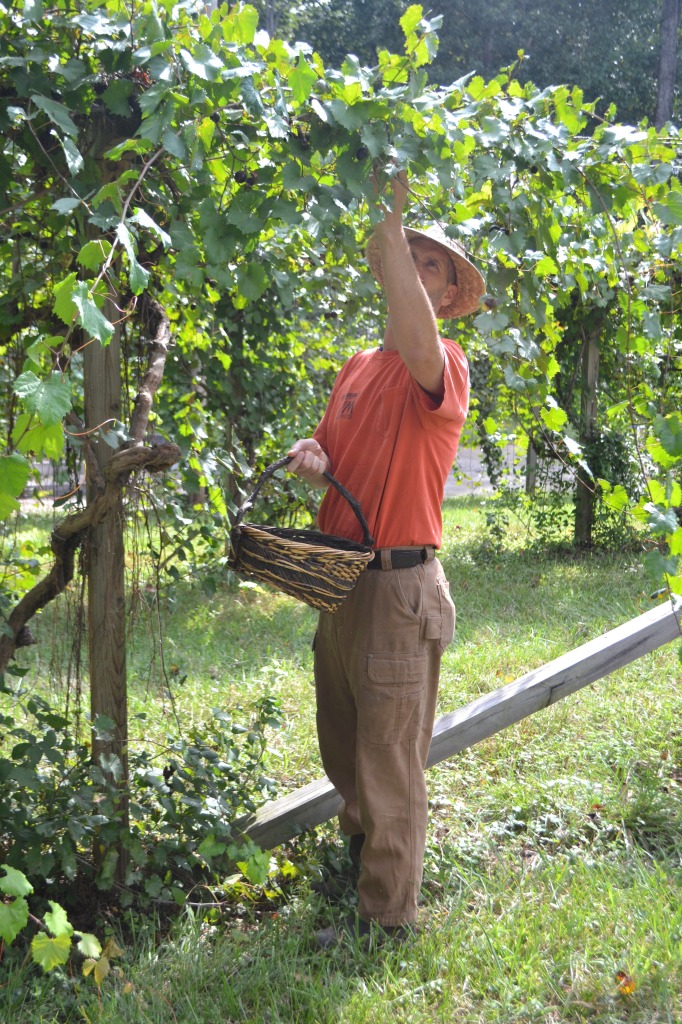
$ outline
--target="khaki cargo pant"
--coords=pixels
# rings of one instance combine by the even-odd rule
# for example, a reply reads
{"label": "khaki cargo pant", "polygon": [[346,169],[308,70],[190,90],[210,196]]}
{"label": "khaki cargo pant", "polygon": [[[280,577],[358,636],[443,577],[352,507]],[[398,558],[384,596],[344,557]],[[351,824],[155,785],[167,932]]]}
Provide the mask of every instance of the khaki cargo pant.
{"label": "khaki cargo pant", "polygon": [[350,595],[334,614],[321,613],[315,643],[315,667],[318,737],[324,769],[344,800],[338,819],[345,834],[365,833],[358,887],[360,917],[388,926],[415,922],[422,876],[427,820],[427,798],[424,768],[433,729],[441,656],[454,634],[455,610],[441,565],[436,557],[418,566],[402,569],[364,571]]}

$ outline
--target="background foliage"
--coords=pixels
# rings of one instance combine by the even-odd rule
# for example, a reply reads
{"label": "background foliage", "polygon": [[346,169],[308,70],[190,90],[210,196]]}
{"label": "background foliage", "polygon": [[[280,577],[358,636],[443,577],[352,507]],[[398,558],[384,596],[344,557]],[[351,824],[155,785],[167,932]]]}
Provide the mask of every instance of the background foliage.
{"label": "background foliage", "polygon": [[[428,70],[430,81],[445,86],[464,74],[475,73],[489,80],[503,67],[517,65],[519,50],[525,53],[515,72],[522,82],[531,81],[541,88],[563,84],[579,84],[587,101],[597,101],[601,113],[613,102],[620,122],[634,124],[647,117],[652,122],[656,106],[660,24],[664,1],[632,0],[626,5],[613,0],[596,3],[583,0],[558,0],[551,4],[514,0],[483,0],[475,5],[459,0],[441,0],[428,8],[430,16],[442,16],[439,50]],[[341,0],[332,4],[307,0],[293,7],[278,0],[255,0],[265,23],[287,39],[305,39],[319,52],[326,63],[339,67],[349,52],[371,66],[378,49],[399,50],[402,44],[397,21],[409,6],[409,0]]]}

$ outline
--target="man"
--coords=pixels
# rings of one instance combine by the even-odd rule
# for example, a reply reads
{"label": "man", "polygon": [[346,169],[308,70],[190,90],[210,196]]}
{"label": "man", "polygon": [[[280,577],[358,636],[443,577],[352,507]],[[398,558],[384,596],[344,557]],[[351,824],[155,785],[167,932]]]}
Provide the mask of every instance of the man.
{"label": "man", "polygon": [[[382,347],[354,355],[339,372],[326,411],[313,437],[300,440],[291,447],[289,470],[313,486],[327,487],[323,472],[329,470],[359,501],[376,543],[376,555],[336,613],[321,613],[315,641],[315,669],[318,737],[324,769],[343,799],[339,823],[350,839],[350,856],[359,863],[357,918],[317,933],[320,947],[332,946],[349,927],[355,934],[404,939],[416,921],[427,825],[427,798],[424,770],[434,722],[441,655],[454,636],[455,614],[446,579],[435,554],[442,535],[441,507],[445,482],[453,464],[468,405],[468,365],[460,346],[439,337],[436,318],[465,315],[477,309],[485,289],[483,279],[458,246],[437,229],[418,231],[404,227],[402,216],[408,193],[406,177],[399,175],[393,181],[392,198],[368,245],[367,256],[374,274],[385,290],[389,310]],[[325,533],[361,540],[359,523],[347,502],[331,487],[320,507],[319,527]]]}

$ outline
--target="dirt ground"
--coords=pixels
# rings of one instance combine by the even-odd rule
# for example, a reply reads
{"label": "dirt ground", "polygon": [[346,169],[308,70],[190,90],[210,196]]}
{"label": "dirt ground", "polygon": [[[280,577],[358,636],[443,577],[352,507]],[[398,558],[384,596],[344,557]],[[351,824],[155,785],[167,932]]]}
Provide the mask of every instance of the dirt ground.
{"label": "dirt ground", "polygon": [[[468,495],[480,493],[492,493],[492,488],[479,449],[459,447],[455,468],[447,480],[444,494],[445,498],[461,495]],[[505,452],[505,466],[509,469],[513,468],[514,452],[513,448],[510,444]]]}

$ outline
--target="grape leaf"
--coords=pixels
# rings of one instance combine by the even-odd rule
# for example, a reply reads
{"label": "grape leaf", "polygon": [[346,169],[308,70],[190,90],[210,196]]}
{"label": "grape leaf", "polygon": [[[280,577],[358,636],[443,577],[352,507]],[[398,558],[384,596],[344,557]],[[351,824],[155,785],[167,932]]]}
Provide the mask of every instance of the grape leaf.
{"label": "grape leaf", "polygon": [[71,949],[71,941],[69,936],[64,934],[53,938],[42,933],[38,933],[34,938],[31,944],[31,948],[34,961],[40,965],[46,973],[58,966],[65,964],[68,960]]}
{"label": "grape leaf", "polygon": [[9,903],[0,902],[0,938],[4,940],[8,945],[12,943],[14,939],[25,926],[28,922],[28,905],[22,896]]}

